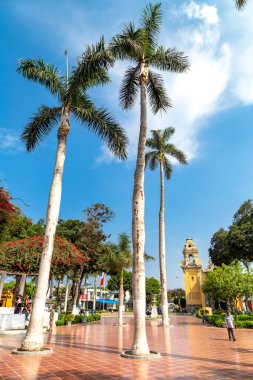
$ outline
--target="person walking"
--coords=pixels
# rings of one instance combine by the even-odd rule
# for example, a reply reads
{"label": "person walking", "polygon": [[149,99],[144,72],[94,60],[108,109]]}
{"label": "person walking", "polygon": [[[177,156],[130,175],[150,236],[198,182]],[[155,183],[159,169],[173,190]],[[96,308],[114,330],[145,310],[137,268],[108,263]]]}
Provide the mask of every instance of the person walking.
{"label": "person walking", "polygon": [[225,318],[226,328],[227,326],[228,335],[230,342],[233,339],[234,342],[236,339],[234,333],[234,320],[233,316],[232,316],[230,311],[229,310],[226,314]]}

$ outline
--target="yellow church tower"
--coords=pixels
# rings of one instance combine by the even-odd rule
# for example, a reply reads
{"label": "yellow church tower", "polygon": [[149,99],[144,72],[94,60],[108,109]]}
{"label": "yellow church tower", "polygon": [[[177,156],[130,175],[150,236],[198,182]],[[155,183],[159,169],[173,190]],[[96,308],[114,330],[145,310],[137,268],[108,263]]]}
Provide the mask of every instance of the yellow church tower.
{"label": "yellow church tower", "polygon": [[203,277],[203,270],[202,261],[198,259],[198,250],[195,243],[194,243],[192,238],[187,238],[184,247],[183,251],[184,259],[181,263],[181,267],[184,273],[184,282],[186,297],[186,305],[188,306],[192,305],[196,307],[201,307],[205,306],[205,296],[202,291],[201,288]]}

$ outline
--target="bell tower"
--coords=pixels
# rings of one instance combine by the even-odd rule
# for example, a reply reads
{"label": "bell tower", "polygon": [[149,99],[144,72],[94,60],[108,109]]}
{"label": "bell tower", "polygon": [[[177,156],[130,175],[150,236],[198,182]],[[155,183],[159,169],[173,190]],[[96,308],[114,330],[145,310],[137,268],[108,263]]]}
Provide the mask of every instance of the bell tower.
{"label": "bell tower", "polygon": [[194,243],[192,238],[187,238],[183,249],[183,253],[184,259],[181,263],[181,267],[184,273],[184,281],[186,297],[186,302],[187,306],[194,305],[192,306],[197,306],[201,307],[205,301],[204,300],[204,294],[202,293],[201,286],[203,269],[202,266],[202,261],[198,259],[198,250],[195,243]]}

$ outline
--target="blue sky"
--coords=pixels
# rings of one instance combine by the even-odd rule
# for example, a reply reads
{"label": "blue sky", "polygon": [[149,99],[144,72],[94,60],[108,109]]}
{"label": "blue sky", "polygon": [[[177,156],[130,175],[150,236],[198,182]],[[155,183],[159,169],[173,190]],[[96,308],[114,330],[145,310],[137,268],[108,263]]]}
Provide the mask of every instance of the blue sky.
{"label": "blue sky", "polygon": [[[252,125],[253,113],[253,46],[252,42],[253,28],[251,17],[253,10],[253,2],[249,3],[243,12],[236,11],[231,0],[215,1],[162,1],[163,18],[164,22],[160,37],[160,44],[182,50],[190,57],[191,69],[187,74],[163,74],[166,86],[174,107],[165,115],[149,116],[149,129],[161,129],[173,125],[176,129],[174,143],[187,154],[190,164],[186,167],[174,166],[172,179],[166,183],[166,243],[168,288],[183,286],[180,264],[184,242],[187,237],[193,237],[199,249],[201,259],[207,264],[210,239],[217,229],[228,226],[241,203],[252,197],[253,181],[252,169],[253,155],[252,151],[253,133]],[[16,73],[18,58],[43,58],[46,62],[55,64],[64,72],[64,49],[69,49],[70,66],[74,64],[86,44],[93,43],[103,34],[108,41],[119,30],[124,22],[132,20],[136,22],[147,1],[131,1],[103,0],[98,1],[63,0],[59,3],[50,1],[13,0],[9,2],[0,0],[1,68],[0,178],[4,180],[13,197],[21,198],[29,207],[19,204],[25,213],[35,221],[45,215],[56,149],[56,129],[32,154],[27,154],[19,140],[20,133],[28,120],[41,104],[54,105],[57,101],[42,87],[26,80]],[[139,121],[138,103],[131,112],[121,111],[117,97],[120,81],[127,64],[117,63],[110,73],[112,82],[108,87],[94,89],[91,94],[96,103],[106,106],[126,130],[130,140],[128,161],[122,163],[114,160],[96,136],[73,121],[68,141],[60,218],[82,218],[82,210],[93,203],[100,202],[110,206],[116,217],[106,228],[114,242],[120,232],[131,233],[131,201]],[[158,241],[159,172],[147,172],[145,180],[146,214],[146,251],[157,258],[155,263],[147,263],[146,275],[159,278]]]}

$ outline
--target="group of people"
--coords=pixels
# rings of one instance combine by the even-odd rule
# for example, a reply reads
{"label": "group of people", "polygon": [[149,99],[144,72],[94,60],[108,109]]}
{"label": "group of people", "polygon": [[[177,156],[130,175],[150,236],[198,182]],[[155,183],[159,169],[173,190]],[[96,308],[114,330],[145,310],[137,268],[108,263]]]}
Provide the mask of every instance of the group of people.
{"label": "group of people", "polygon": [[31,312],[32,310],[32,304],[33,303],[29,302],[29,297],[30,296],[26,295],[23,300],[23,296],[21,294],[15,299],[14,308],[14,314],[25,314],[26,316],[26,320],[29,321]]}

